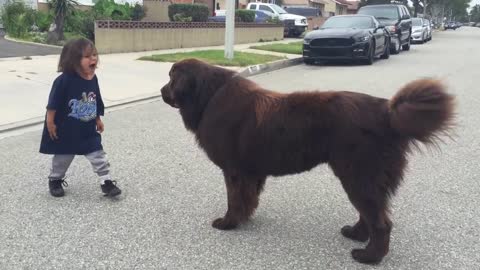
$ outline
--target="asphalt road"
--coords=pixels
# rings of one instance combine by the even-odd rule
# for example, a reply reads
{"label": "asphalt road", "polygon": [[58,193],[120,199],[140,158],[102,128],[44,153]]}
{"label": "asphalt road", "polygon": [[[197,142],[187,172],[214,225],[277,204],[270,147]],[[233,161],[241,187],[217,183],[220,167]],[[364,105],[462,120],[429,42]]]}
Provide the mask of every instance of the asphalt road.
{"label": "asphalt road", "polygon": [[58,54],[61,52],[61,48],[50,47],[31,44],[12,42],[4,39],[4,32],[0,29],[0,58],[11,57],[18,57],[40,55],[49,55]]}
{"label": "asphalt road", "polygon": [[353,90],[384,97],[391,97],[398,88],[414,78],[433,76],[444,79],[458,98],[458,125],[454,142],[447,139],[440,151],[432,150],[412,154],[405,180],[392,204],[393,227],[390,252],[381,264],[373,267],[357,264],[350,256],[350,250],[364,246],[342,237],[339,232],[342,226],[356,221],[357,216],[337,180],[325,165],[303,174],[269,179],[253,220],[236,230],[227,232],[215,230],[210,225],[212,220],[223,215],[226,208],[226,195],[221,173],[196,146],[193,136],[186,131],[177,112],[160,101],[108,113],[105,117],[104,145],[113,166],[113,174],[124,192],[117,201],[103,197],[97,180],[85,158],[77,157],[68,173],[66,197],[53,199],[48,193],[47,180],[50,158],[38,153],[40,130],[0,140],[0,269],[436,269],[479,269],[480,263],[480,139],[479,49],[480,29],[462,28],[455,31],[436,33],[432,42],[412,47],[411,51],[392,56],[390,60],[380,60],[372,66],[339,65],[319,66],[297,66],[251,78],[264,86],[284,92],[315,89]]}

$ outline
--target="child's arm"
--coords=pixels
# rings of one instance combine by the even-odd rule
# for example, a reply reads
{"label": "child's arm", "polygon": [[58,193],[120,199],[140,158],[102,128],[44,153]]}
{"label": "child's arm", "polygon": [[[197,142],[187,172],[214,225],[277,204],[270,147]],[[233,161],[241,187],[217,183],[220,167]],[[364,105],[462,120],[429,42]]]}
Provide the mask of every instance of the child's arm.
{"label": "child's arm", "polygon": [[56,110],[49,110],[51,109],[47,110],[47,117],[46,122],[49,135],[52,140],[58,139],[57,133],[57,129],[54,121],[56,112]]}
{"label": "child's arm", "polygon": [[98,84],[98,79],[99,78],[95,77],[98,89],[97,102],[97,116],[96,121],[97,131],[101,133],[104,131],[104,125],[102,119],[101,121],[101,116],[105,115],[104,114],[104,105],[100,90],[100,88]]}
{"label": "child's arm", "polygon": [[104,125],[100,117],[101,116],[97,116],[96,121],[97,130],[100,134],[101,133],[104,131]]}

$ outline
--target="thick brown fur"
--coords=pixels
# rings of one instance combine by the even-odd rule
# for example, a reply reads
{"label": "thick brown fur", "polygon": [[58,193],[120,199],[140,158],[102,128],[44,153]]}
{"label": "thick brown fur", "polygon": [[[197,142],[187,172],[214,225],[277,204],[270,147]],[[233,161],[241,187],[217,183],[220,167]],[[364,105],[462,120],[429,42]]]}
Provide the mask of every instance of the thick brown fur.
{"label": "thick brown fur", "polygon": [[390,100],[364,94],[344,91],[279,93],[267,90],[229,70],[217,67],[192,58],[175,63],[170,72],[170,81],[161,90],[163,100],[180,111],[185,127],[195,134],[199,144],[211,161],[223,170],[227,190],[228,208],[224,217],[214,220],[212,226],[219,229],[233,229],[239,224],[248,220],[258,206],[260,193],[268,176],[279,176],[304,172],[322,163],[327,163],[339,179],[350,200],[360,214],[356,225],[343,227],[341,232],[344,236],[357,241],[369,241],[365,249],[352,250],[353,259],[363,263],[379,263],[388,252],[392,223],[388,217],[389,199],[395,192],[404,176],[404,170],[407,164],[407,153],[415,142],[434,144],[438,136],[450,130],[454,116],[454,97],[446,92],[443,85],[436,80],[422,79],[409,83]]}

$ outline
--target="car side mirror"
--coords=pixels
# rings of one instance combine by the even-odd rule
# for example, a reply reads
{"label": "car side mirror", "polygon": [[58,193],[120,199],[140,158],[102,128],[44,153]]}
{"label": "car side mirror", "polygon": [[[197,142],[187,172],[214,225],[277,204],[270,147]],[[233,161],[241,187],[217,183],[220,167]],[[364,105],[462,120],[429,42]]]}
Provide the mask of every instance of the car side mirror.
{"label": "car side mirror", "polygon": [[385,29],[385,26],[383,25],[379,25],[375,28],[374,32],[375,34],[378,30],[382,29]]}
{"label": "car side mirror", "polygon": [[403,14],[402,19],[410,19],[410,16],[408,15],[404,15]]}

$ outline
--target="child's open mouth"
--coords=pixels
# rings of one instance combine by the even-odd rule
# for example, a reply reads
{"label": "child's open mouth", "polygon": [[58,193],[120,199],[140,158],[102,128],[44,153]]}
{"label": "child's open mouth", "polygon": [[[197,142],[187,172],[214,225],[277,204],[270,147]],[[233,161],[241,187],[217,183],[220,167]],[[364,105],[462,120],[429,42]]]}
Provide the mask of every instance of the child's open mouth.
{"label": "child's open mouth", "polygon": [[89,65],[90,70],[91,69],[95,69],[96,67],[96,63],[93,63]]}

